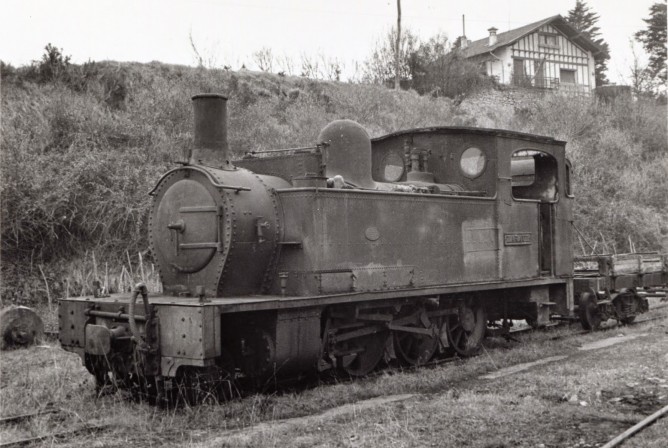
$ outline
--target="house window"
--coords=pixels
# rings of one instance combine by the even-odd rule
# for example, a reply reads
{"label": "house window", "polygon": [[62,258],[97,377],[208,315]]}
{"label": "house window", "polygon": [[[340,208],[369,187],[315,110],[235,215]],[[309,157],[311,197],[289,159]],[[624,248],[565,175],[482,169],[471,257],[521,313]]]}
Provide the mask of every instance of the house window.
{"label": "house window", "polygon": [[575,70],[565,69],[560,69],[560,81],[561,83],[572,84],[576,84],[575,74]]}
{"label": "house window", "polygon": [[541,46],[553,48],[559,48],[558,42],[556,34],[540,34],[539,37],[539,46]]}

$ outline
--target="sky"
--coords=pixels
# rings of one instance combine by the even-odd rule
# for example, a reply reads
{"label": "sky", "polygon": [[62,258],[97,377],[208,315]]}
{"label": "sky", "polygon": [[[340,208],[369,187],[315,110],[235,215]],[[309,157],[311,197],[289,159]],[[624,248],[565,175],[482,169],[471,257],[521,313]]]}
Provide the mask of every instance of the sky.
{"label": "sky", "polygon": [[[0,3],[0,60],[18,67],[40,59],[48,42],[61,49],[75,63],[106,60],[148,62],[153,61],[194,66],[197,61],[190,42],[190,36],[207,66],[240,68],[243,63],[250,69],[256,68],[253,53],[268,47],[275,57],[295,59],[295,74],[299,73],[299,62],[302,55],[317,58],[336,59],[344,64],[346,74],[354,71],[354,61],[362,62],[397,20],[396,0],[52,0],[5,0]],[[443,32],[453,41],[462,33],[462,15],[465,15],[466,35],[471,41],[486,37],[488,28],[494,26],[501,32],[558,14],[565,16],[575,6],[575,0],[458,0],[402,0],[402,25],[424,40]],[[635,32],[644,28],[650,6],[659,0],[589,0],[585,3],[600,16],[598,24],[611,52],[607,75],[610,81],[624,85],[634,58],[630,42]],[[646,60],[642,47],[636,43],[636,53],[642,61]]]}

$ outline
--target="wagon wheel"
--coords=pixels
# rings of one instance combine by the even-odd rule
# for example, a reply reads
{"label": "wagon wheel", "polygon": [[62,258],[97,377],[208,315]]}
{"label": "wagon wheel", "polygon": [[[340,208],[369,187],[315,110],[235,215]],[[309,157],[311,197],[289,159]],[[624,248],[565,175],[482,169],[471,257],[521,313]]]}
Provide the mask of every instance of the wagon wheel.
{"label": "wagon wheel", "polygon": [[484,308],[478,304],[474,304],[470,306],[462,304],[459,307],[458,313],[449,317],[448,321],[447,330],[448,340],[452,348],[459,354],[463,356],[471,356],[476,354],[480,348],[486,331],[486,314]]}
{"label": "wagon wheel", "polygon": [[632,323],[635,321],[636,317],[635,315],[631,315],[633,316],[628,316],[621,319],[620,322],[625,325],[627,325]]}
{"label": "wagon wheel", "polygon": [[90,374],[91,373],[95,379],[95,392],[98,397],[115,393],[117,389],[117,385],[110,375],[110,363],[108,357],[86,354],[84,360],[84,365]]}
{"label": "wagon wheel", "polygon": [[27,346],[36,343],[42,339],[44,334],[44,325],[42,320],[33,309],[21,306],[6,308],[0,311],[0,349],[4,349],[12,347]]}
{"label": "wagon wheel", "polygon": [[635,321],[637,310],[636,295],[634,290],[623,290],[613,301],[617,315],[620,316],[619,320],[622,324],[627,325]]}
{"label": "wagon wheel", "polygon": [[579,299],[579,306],[578,308],[581,325],[586,330],[590,330],[594,331],[598,329],[602,320],[601,314],[599,310],[595,293],[593,292],[586,292],[581,295]]}
{"label": "wagon wheel", "polygon": [[[434,331],[431,335],[408,332],[406,331],[393,331],[393,337],[394,347],[396,355],[403,363],[413,366],[417,366],[425,364],[433,357],[437,350],[439,345],[439,331],[442,327],[440,319],[430,322],[427,318],[426,322],[422,321],[423,325],[415,327]],[[410,312],[418,311],[411,307]],[[426,312],[423,307],[422,311]]]}
{"label": "wagon wheel", "polygon": [[339,364],[345,372],[352,376],[358,377],[366,375],[372,371],[378,364],[383,357],[388,337],[388,333],[384,331],[360,337],[355,339],[356,345],[362,350],[354,354],[340,357]]}

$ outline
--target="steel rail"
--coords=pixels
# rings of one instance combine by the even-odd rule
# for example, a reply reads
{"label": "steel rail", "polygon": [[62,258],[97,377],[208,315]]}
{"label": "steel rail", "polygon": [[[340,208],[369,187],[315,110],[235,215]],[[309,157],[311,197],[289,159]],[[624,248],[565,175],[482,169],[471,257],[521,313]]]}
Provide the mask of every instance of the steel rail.
{"label": "steel rail", "polygon": [[0,424],[14,423],[33,418],[42,415],[61,412],[57,409],[48,407],[45,409],[39,410],[27,413],[4,417],[0,417]]}
{"label": "steel rail", "polygon": [[626,440],[653,423],[657,420],[663,417],[668,414],[668,405],[661,409],[646,418],[642,420],[638,423],[625,431],[601,447],[604,448],[613,448],[618,446]]}
{"label": "steel rail", "polygon": [[92,424],[84,424],[80,426],[65,430],[51,433],[38,435],[33,437],[21,439],[4,443],[0,443],[0,448],[6,448],[23,446],[49,439],[60,438],[74,434],[87,431],[99,431],[111,425],[107,423],[96,423]]}

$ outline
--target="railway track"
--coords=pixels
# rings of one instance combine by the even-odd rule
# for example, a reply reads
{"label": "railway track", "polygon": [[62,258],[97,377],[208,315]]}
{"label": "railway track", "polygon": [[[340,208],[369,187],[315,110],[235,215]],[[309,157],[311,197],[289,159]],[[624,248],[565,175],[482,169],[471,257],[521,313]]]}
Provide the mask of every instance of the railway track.
{"label": "railway track", "polygon": [[[517,328],[510,331],[511,336],[535,331],[536,329],[527,325],[526,327]],[[562,339],[565,337],[581,335],[591,333],[591,330],[578,330],[578,331],[564,335],[556,336],[549,340],[555,340]],[[645,317],[640,319],[636,319],[632,324],[637,324],[661,319],[667,316],[663,316]],[[619,328],[619,323],[615,322],[608,324],[604,324],[596,331],[607,331],[615,328]],[[553,322],[542,329],[548,329],[559,328],[565,325],[569,325],[569,322]],[[665,308],[668,308],[668,302],[666,303],[656,304],[650,307],[649,311],[653,311]],[[660,298],[663,302],[668,297],[666,293],[658,294],[649,294],[650,297],[655,297]]]}
{"label": "railway track", "polygon": [[[92,434],[110,428],[111,424],[94,420],[70,425],[64,428],[62,423],[58,423],[56,430],[38,435],[0,443],[0,448],[27,446],[65,438],[84,433]],[[24,424],[35,418],[46,416],[54,420],[61,419],[67,415],[67,411],[48,405],[43,408],[22,414],[0,417],[0,427]],[[509,334],[510,339],[538,331],[551,331],[557,328],[567,327],[568,323],[557,323],[542,329],[535,329],[529,326],[513,329]],[[437,359],[425,364],[419,368],[433,368],[462,359],[456,356],[447,358]],[[582,335],[591,332],[574,329],[564,334],[558,334],[548,339],[555,340]],[[632,325],[636,325],[664,319],[668,314],[664,311],[659,315],[655,315],[636,320]],[[408,370],[404,368],[390,368],[373,372],[369,377],[373,378],[382,375],[393,374]],[[302,383],[297,389],[306,388],[317,385],[329,384],[330,380],[321,377],[317,379],[317,383]],[[650,312],[668,308],[668,304],[659,303],[651,307]],[[601,328],[601,331],[609,331],[620,327],[612,322],[611,324]],[[340,378],[331,378],[332,383],[341,382]],[[56,332],[51,332],[50,337],[58,336]],[[635,428],[636,433],[643,428]],[[417,368],[407,368],[410,371]],[[659,417],[665,417],[665,412]]]}
{"label": "railway track", "polygon": [[[625,440],[641,431],[655,421],[668,415],[668,406],[656,412],[642,421],[625,431],[610,441],[604,448],[611,448],[616,447]],[[462,359],[457,357],[446,358],[434,360],[419,367],[390,367],[385,369],[377,370],[368,375],[367,378],[373,378],[421,369],[437,368],[445,364],[455,362]],[[661,315],[651,316],[642,319],[638,319],[628,326],[633,326],[664,319],[668,316],[668,312],[662,312]],[[236,434],[240,432],[248,431],[251,433],[259,427],[263,430],[267,430],[267,424],[262,423],[256,426],[246,427],[242,429],[236,429],[230,432],[230,434]],[[529,327],[513,330],[510,334],[520,336],[532,332],[540,332],[544,330]],[[581,331],[577,330],[556,336],[551,339],[560,339],[592,333],[591,331]],[[321,380],[317,385],[340,383],[342,378],[331,378],[324,381]],[[599,330],[603,332],[610,331],[621,328],[612,322]],[[557,323],[548,327],[548,331],[569,326],[565,323]],[[654,306],[650,311],[654,311],[668,307],[668,305]],[[278,425],[289,425],[292,420],[279,421]],[[330,413],[335,415],[339,407],[332,410],[327,410],[324,414]],[[364,402],[354,404],[362,409]],[[301,387],[309,388],[310,386],[303,383]],[[475,376],[461,381],[467,381],[476,377]],[[565,358],[568,356],[552,357],[555,358]],[[555,362],[554,358],[548,362]],[[408,396],[411,397],[417,396],[417,394]],[[340,408],[342,408],[351,405],[345,405]]]}
{"label": "railway track", "polygon": [[666,406],[636,424],[605,444],[602,448],[614,448],[621,445],[626,440],[644,429],[658,420],[668,415],[668,406]]}
{"label": "railway track", "polygon": [[[572,324],[574,322],[559,322],[557,321],[540,328],[535,328],[528,325],[521,327],[513,328],[506,334],[502,334],[498,336],[511,340],[516,340],[517,337],[523,334],[532,333],[536,331],[542,331],[561,328]],[[457,356],[442,358],[436,358],[426,363],[414,368],[431,367],[449,363],[461,359]],[[663,303],[668,297],[668,289],[660,288],[653,288],[651,291],[641,293],[650,297],[660,298]],[[589,330],[577,330],[566,334],[556,335],[548,340],[559,340],[568,337],[583,335],[592,332]],[[647,317],[635,320],[634,324],[638,324],[652,321],[664,318],[666,316],[658,316],[654,317]],[[45,337],[51,340],[58,340],[58,331],[44,331]],[[600,331],[607,331],[620,326],[616,323],[601,326]],[[664,308],[668,308],[668,302],[664,303],[656,304],[649,309],[652,311]],[[384,369],[379,371],[369,373],[367,376],[372,377],[387,371]],[[318,382],[322,383],[323,378],[318,378]],[[335,379],[340,381],[340,378]]]}
{"label": "railway track", "polygon": [[0,418],[0,425],[5,425],[11,423],[17,423],[22,421],[31,419],[41,415],[45,415],[60,412],[56,409],[51,407],[46,407],[46,408],[28,413],[23,414],[19,414]]}
{"label": "railway track", "polygon": [[[628,429],[612,439],[606,444],[604,448],[612,448],[620,446],[624,441],[643,430],[659,419],[664,418],[668,415],[668,406],[659,410]],[[400,372],[428,368],[437,368],[445,364],[461,360],[461,358],[456,356],[452,357],[433,360],[419,367],[393,368],[378,370],[371,373],[366,377],[373,378],[388,374],[392,375]],[[567,322],[551,324],[547,328],[537,329],[528,326],[515,329],[510,332],[510,336],[519,336],[537,331],[552,330],[568,326]],[[630,326],[634,326],[660,320],[664,320],[668,317],[668,313],[665,309],[660,315],[649,316],[636,320],[632,323],[626,325]],[[593,333],[588,330],[578,330],[563,334],[552,336],[549,340],[558,340]],[[617,323],[611,322],[598,330],[604,332],[621,328]],[[661,304],[650,307],[650,312],[668,308],[668,304]],[[340,382],[340,378],[337,380],[331,382]]]}
{"label": "railway track", "polygon": [[[538,331],[548,331],[569,326],[569,322],[554,322],[544,327],[538,328],[534,328],[530,326],[526,326],[512,329],[507,334],[494,336],[505,338],[509,340],[519,342],[516,337],[520,337],[525,334],[529,334]],[[436,358],[418,367],[407,368],[415,370],[421,368],[432,368],[463,359],[455,355],[455,356],[443,358]],[[550,341],[554,341],[587,334],[592,333],[591,330],[574,330],[572,332],[556,335],[549,338]],[[668,311],[658,316],[651,316],[637,319],[632,323],[626,325],[636,325],[663,319],[668,318]],[[619,324],[615,322],[610,323],[602,326],[598,331],[604,332],[620,328]],[[375,377],[381,375],[386,374],[388,370],[385,369],[373,372],[367,377]],[[650,312],[668,307],[668,303],[655,305],[650,308]],[[664,295],[658,297],[667,297]]]}
{"label": "railway track", "polygon": [[[108,428],[110,424],[94,421],[90,421],[73,425],[67,428],[47,433],[6,442],[0,442],[0,448],[20,447],[50,440],[60,439],[77,434],[86,432],[91,433],[100,431]],[[57,417],[63,417],[68,413],[62,409],[55,408],[51,406],[46,407],[26,413],[0,417],[0,427],[5,427],[11,425],[17,425],[41,416],[49,415],[53,415]]]}

